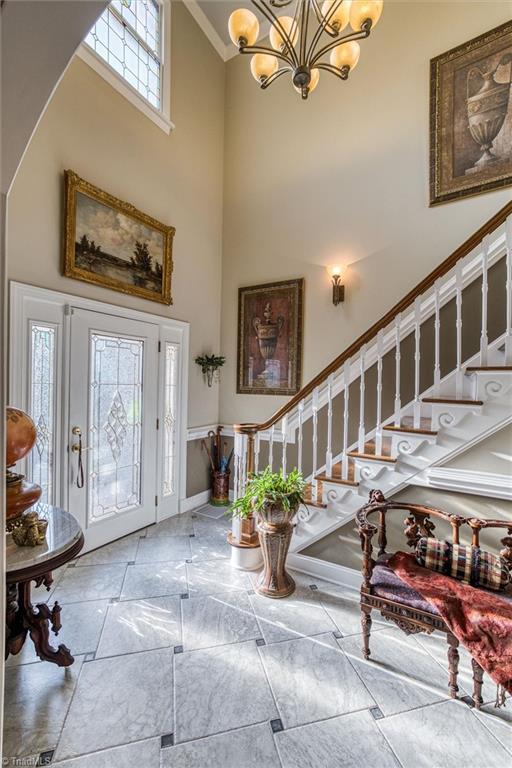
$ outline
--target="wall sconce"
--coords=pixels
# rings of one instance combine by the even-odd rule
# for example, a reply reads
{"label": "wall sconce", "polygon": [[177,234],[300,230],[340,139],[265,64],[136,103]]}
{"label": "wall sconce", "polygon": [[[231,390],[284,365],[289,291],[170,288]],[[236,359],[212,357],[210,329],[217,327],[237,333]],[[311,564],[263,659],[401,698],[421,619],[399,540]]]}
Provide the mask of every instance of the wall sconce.
{"label": "wall sconce", "polygon": [[333,288],[332,299],[334,305],[337,306],[339,303],[344,301],[345,295],[345,286],[341,283],[342,267],[338,266],[329,266],[327,269],[330,276],[331,276]]}

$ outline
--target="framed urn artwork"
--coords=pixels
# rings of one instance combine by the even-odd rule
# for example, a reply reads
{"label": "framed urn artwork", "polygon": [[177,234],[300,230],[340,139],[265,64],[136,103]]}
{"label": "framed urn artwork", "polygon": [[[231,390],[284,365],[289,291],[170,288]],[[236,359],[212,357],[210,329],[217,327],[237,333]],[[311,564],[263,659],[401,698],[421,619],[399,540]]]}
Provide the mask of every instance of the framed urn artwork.
{"label": "framed urn artwork", "polygon": [[68,169],[65,173],[65,206],[63,275],[164,304],[171,304],[172,246],[175,228],[164,224],[84,180]]}
{"label": "framed urn artwork", "polygon": [[431,60],[430,131],[430,204],[434,205],[512,185],[512,20]]}
{"label": "framed urn artwork", "polygon": [[237,391],[240,394],[292,395],[298,392],[301,387],[303,323],[304,278],[239,288],[238,320]]}

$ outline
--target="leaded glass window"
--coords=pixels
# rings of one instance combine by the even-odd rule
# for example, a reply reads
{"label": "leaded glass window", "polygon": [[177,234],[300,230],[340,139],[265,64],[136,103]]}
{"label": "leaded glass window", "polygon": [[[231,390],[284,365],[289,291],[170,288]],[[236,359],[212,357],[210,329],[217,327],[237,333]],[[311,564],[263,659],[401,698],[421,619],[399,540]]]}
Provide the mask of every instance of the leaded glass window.
{"label": "leaded glass window", "polygon": [[91,365],[91,379],[89,387],[88,500],[88,517],[91,522],[132,509],[141,504],[141,453],[142,419],[143,355],[144,341],[93,332],[90,343]]}
{"label": "leaded glass window", "polygon": [[161,8],[157,0],[113,0],[100,17],[84,41],[115,71],[124,79],[156,109],[161,110],[162,28]]}
{"label": "leaded glass window", "polygon": [[175,489],[176,442],[177,406],[178,362],[178,345],[166,342],[165,347],[164,396],[164,444],[163,467],[163,496],[174,494]]}
{"label": "leaded glass window", "polygon": [[54,457],[55,453],[55,392],[56,370],[56,332],[54,327],[34,323],[31,325],[30,352],[29,411],[37,429],[37,439],[34,447],[28,457],[27,474],[30,479],[41,486],[42,490],[41,502],[55,503]]}

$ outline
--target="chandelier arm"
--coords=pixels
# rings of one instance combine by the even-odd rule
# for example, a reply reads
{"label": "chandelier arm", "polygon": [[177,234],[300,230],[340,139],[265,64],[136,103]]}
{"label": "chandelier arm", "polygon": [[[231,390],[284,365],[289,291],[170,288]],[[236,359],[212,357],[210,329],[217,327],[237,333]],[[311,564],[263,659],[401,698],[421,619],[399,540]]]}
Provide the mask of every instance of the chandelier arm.
{"label": "chandelier arm", "polygon": [[323,70],[327,71],[333,74],[340,79],[344,81],[348,80],[348,72],[345,74],[339,69],[330,64],[324,63],[317,64],[317,68]]}
{"label": "chandelier arm", "polygon": [[[310,0],[310,3],[313,8],[316,18],[319,24],[324,24],[324,17],[318,4],[317,0]],[[336,29],[329,24],[325,24],[323,30],[332,37],[337,37],[339,33]]]}
{"label": "chandelier arm", "polygon": [[313,55],[314,50],[320,38],[321,34],[325,31],[332,37],[336,37],[336,45],[341,43],[344,38],[338,37],[339,33],[334,30],[334,36],[328,29],[333,29],[330,24],[332,18],[339,8],[344,0],[338,0],[338,2],[333,2],[331,7],[325,17],[321,14],[322,18],[319,22],[319,26],[312,39],[307,56],[307,60],[310,61]]}
{"label": "chandelier arm", "polygon": [[276,0],[269,0],[270,5],[273,7],[278,8],[282,8],[288,6],[294,0],[280,0],[282,1]]}
{"label": "chandelier arm", "polygon": [[322,56],[336,47],[346,42],[355,41],[362,39],[366,39],[370,34],[370,28],[359,32],[353,32],[348,34],[343,37],[328,44],[321,49],[314,55],[309,64],[312,68]]}
{"label": "chandelier arm", "polygon": [[261,88],[264,89],[268,88],[271,84],[281,76],[287,72],[292,72],[294,68],[290,67],[283,67],[264,80],[260,85]]}
{"label": "chandelier arm", "polygon": [[288,57],[284,53],[276,51],[272,48],[268,48],[263,46],[246,46],[239,49],[239,54],[253,54],[257,53],[268,54],[273,56],[285,62],[292,68],[295,66],[294,62]]}
{"label": "chandelier arm", "polygon": [[[252,4],[264,15],[271,24],[273,26],[277,28],[282,39],[285,43],[284,49],[287,49],[292,60],[292,65],[296,67],[300,65],[293,45],[291,39],[279,20],[277,16],[273,13],[272,9],[267,6],[264,0],[251,0]],[[273,55],[277,55],[276,51]]]}

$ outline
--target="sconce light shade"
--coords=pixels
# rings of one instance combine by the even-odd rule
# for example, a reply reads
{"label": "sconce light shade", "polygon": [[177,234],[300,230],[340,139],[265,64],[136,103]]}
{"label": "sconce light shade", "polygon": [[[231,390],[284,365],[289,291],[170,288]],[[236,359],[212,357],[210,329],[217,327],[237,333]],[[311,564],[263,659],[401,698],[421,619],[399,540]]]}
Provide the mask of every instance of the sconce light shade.
{"label": "sconce light shade", "polygon": [[342,267],[338,266],[330,266],[326,268],[332,279],[333,291],[332,299],[335,306],[344,301],[345,295],[345,287],[342,283]]}

